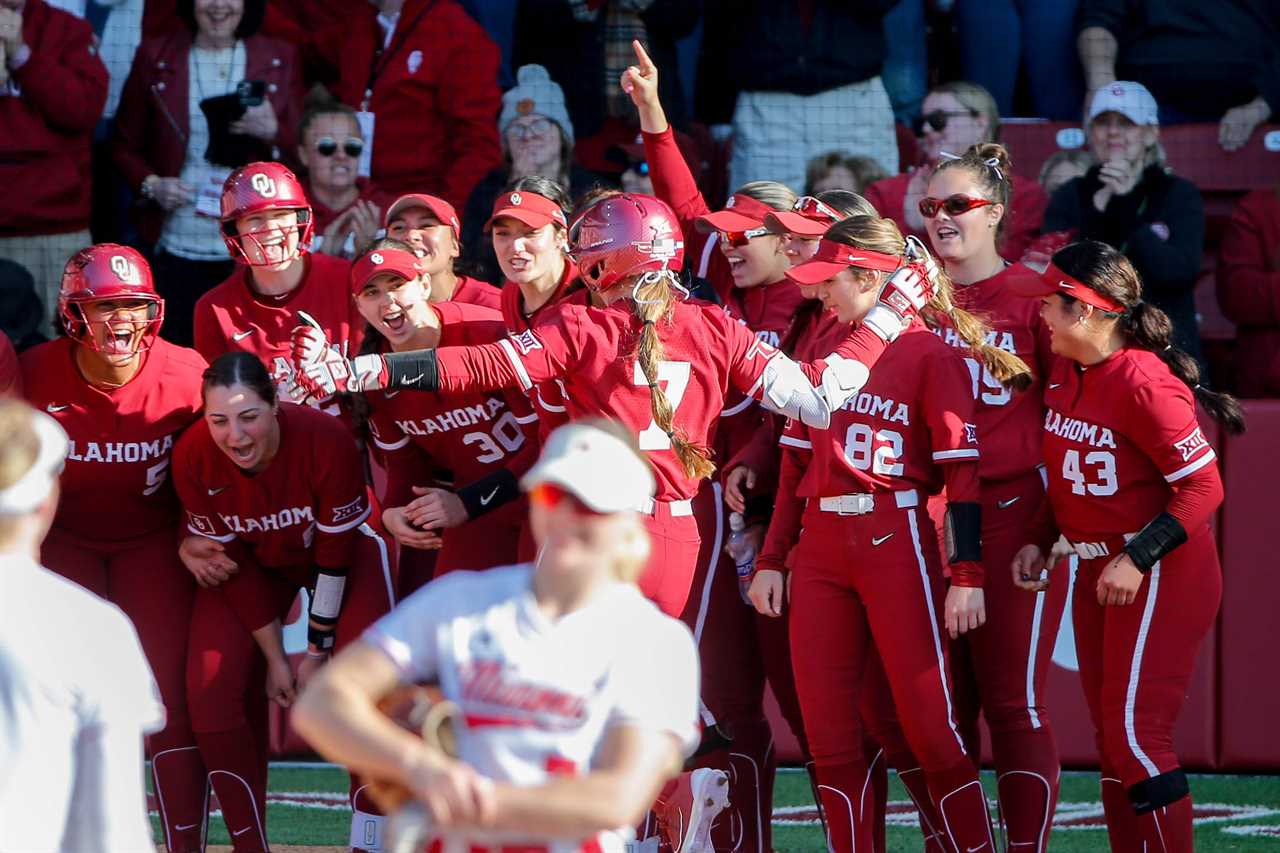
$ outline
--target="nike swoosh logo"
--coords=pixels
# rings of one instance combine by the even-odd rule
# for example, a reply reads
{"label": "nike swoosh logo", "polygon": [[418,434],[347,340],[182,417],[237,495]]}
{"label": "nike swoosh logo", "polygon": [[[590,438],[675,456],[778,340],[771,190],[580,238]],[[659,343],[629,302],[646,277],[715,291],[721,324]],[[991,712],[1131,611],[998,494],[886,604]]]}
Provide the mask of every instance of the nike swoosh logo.
{"label": "nike swoosh logo", "polygon": [[47,412],[52,413],[56,413],[64,410],[69,408],[69,404],[62,405],[48,404],[46,408]]}
{"label": "nike swoosh logo", "polygon": [[237,342],[242,340],[253,334],[253,330],[246,331],[240,332],[232,334],[232,340]]}
{"label": "nike swoosh logo", "polygon": [[195,828],[199,826],[199,824],[192,824],[188,825],[175,825],[174,829],[178,831],[182,831]]}
{"label": "nike swoosh logo", "polygon": [[871,543],[873,546],[877,546],[881,544],[891,538],[895,534],[892,532],[881,537],[874,537],[871,539]]}
{"label": "nike swoosh logo", "polygon": [[482,506],[487,506],[490,501],[494,498],[499,490],[496,486],[487,496],[481,496],[480,502]]}
{"label": "nike swoosh logo", "polygon": [[1020,496],[1016,496],[1007,500],[997,501],[997,507],[1000,509],[1008,508],[1017,502],[1020,498]]}
{"label": "nike swoosh logo", "polygon": [[420,373],[416,376],[411,378],[406,378],[401,380],[401,385],[406,386],[414,384],[423,379],[425,374]]}
{"label": "nike swoosh logo", "polygon": [[398,389],[393,391],[384,391],[384,398],[389,400],[397,396],[400,392]]}
{"label": "nike swoosh logo", "polygon": [[209,496],[215,496],[219,494],[224,491],[228,487],[221,487],[217,488],[211,488],[207,490]]}
{"label": "nike swoosh logo", "polygon": [[1050,383],[1048,386],[1049,389],[1055,389],[1061,387],[1061,383]]}
{"label": "nike swoosh logo", "polygon": [[246,827],[238,831],[234,831],[230,834],[237,837],[248,831],[254,827]]}

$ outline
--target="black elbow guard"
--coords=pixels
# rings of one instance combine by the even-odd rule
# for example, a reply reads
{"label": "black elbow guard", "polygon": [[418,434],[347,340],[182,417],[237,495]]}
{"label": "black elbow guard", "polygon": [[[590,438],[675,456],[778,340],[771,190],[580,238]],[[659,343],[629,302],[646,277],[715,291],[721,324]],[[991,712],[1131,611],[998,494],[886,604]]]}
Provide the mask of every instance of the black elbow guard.
{"label": "black elbow guard", "polygon": [[1126,543],[1123,550],[1131,559],[1139,570],[1146,574],[1164,556],[1188,540],[1188,535],[1181,523],[1167,512],[1163,512],[1146,525],[1142,530]]}
{"label": "black elbow guard", "polygon": [[948,563],[965,562],[981,562],[981,504],[974,502],[948,502],[944,527],[944,542]]}
{"label": "black elbow guard", "polygon": [[502,468],[472,483],[457,490],[456,494],[462,502],[470,519],[474,519],[516,499],[520,493],[519,484],[513,472],[506,468]]}
{"label": "black elbow guard", "polygon": [[439,373],[437,356],[435,350],[418,350],[400,353],[388,353],[383,356],[387,371],[387,389],[409,389],[427,391],[436,391],[439,387]]}

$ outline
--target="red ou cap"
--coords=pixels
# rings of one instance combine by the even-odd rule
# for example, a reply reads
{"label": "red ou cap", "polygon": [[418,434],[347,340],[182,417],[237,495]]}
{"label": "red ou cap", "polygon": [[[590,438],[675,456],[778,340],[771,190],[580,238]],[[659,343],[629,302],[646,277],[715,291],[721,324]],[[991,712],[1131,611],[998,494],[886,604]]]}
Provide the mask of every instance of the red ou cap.
{"label": "red ou cap", "polygon": [[1064,272],[1051,263],[1040,276],[1017,277],[1009,282],[1010,289],[1020,295],[1032,298],[1040,298],[1055,293],[1072,297],[1082,302],[1108,312],[1123,313],[1126,309],[1123,305]]}
{"label": "red ou cap", "polygon": [[511,217],[532,228],[539,228],[548,224],[555,223],[567,228],[567,219],[561,207],[554,201],[531,191],[513,191],[501,194],[495,201],[492,214],[485,224],[483,230],[490,231],[496,219],[503,217]]}
{"label": "red ou cap", "polygon": [[810,260],[791,268],[785,273],[788,278],[799,284],[808,286],[815,285],[832,278],[848,266],[893,273],[906,262],[900,257],[862,249],[824,239],[820,242],[818,250]]}
{"label": "red ou cap", "polygon": [[406,280],[416,278],[421,275],[423,271],[420,260],[416,255],[400,249],[386,248],[367,253],[356,260],[351,269],[349,280],[353,295],[357,294],[376,276],[389,273],[401,276]]}
{"label": "red ou cap", "polygon": [[740,232],[761,227],[767,215],[776,211],[771,207],[749,196],[736,192],[728,201],[724,209],[699,217],[696,221],[697,228],[704,233],[709,231]]}
{"label": "red ou cap", "polygon": [[389,227],[392,221],[405,211],[415,207],[425,208],[429,212],[442,224],[449,225],[452,229],[456,239],[460,239],[460,223],[454,207],[443,199],[428,194],[415,193],[403,195],[396,199],[388,209],[384,217],[383,228]]}

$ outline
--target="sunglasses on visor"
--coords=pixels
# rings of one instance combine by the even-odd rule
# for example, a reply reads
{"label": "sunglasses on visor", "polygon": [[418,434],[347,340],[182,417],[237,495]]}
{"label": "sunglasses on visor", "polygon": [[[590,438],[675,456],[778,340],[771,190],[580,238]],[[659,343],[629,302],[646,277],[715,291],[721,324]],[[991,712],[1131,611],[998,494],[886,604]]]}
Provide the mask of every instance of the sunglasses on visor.
{"label": "sunglasses on visor", "polygon": [[793,211],[809,219],[834,223],[842,220],[844,216],[814,196],[801,196],[793,206]]}

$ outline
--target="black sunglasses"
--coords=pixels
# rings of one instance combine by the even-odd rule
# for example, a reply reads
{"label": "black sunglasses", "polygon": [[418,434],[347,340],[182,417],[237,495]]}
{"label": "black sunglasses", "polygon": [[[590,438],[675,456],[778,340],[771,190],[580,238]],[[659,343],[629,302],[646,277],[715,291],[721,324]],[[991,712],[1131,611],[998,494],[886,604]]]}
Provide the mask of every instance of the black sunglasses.
{"label": "black sunglasses", "polygon": [[950,117],[966,117],[976,118],[978,114],[977,110],[969,109],[964,111],[952,111],[936,110],[919,116],[914,123],[914,129],[917,135],[922,135],[926,125],[934,131],[939,133],[944,132]]}
{"label": "black sunglasses", "polygon": [[[361,139],[354,137],[349,137],[342,142],[342,149],[346,155],[352,158],[360,158],[365,144]],[[316,152],[324,157],[330,157],[336,154],[338,147],[338,142],[331,137],[326,137],[319,138],[315,145]]]}

